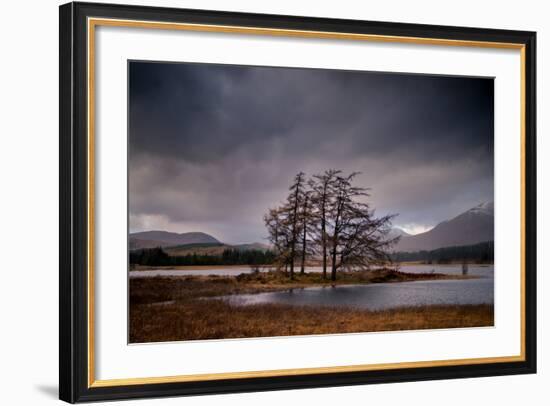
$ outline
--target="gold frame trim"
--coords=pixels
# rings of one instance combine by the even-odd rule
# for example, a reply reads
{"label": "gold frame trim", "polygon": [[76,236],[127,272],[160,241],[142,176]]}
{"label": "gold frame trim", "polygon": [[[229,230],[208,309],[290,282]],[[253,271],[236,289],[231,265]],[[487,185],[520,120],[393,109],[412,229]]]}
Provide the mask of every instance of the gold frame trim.
{"label": "gold frame trim", "polygon": [[[87,24],[88,119],[88,265],[87,281],[88,285],[88,387],[92,388],[135,385],[252,378],[367,371],[388,370],[399,368],[415,368],[515,362],[526,361],[525,290],[525,138],[526,124],[525,120],[526,100],[525,95],[526,65],[525,44],[514,43],[492,42],[364,34],[250,27],[219,25],[156,22],[150,21],[98,18],[88,18]],[[308,38],[415,44],[441,46],[454,46],[505,49],[520,50],[520,81],[521,87],[520,116],[521,210],[520,326],[521,347],[519,356],[511,356],[425,361],[306,368],[202,374],[99,380],[95,380],[95,339],[94,330],[95,322],[94,309],[95,305],[94,250],[95,232],[94,228],[95,200],[95,45],[95,29],[98,26],[124,27],[192,31]]]}

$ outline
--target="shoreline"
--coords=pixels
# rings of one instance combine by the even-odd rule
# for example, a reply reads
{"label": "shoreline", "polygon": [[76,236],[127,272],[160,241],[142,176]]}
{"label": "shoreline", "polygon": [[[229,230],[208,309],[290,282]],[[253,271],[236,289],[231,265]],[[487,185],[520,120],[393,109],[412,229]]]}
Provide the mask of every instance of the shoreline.
{"label": "shoreline", "polygon": [[[235,270],[244,268],[251,269],[254,267],[258,267],[260,269],[267,269],[273,271],[272,269],[273,265],[196,265],[185,265],[163,266],[150,266],[138,265],[132,269],[128,270],[132,272],[173,270],[174,271],[192,271],[225,270]],[[416,261],[409,262],[402,262],[393,265],[406,266],[424,266],[428,267],[432,266],[443,267],[452,267],[461,266],[462,262],[438,264],[428,264]],[[491,263],[468,263],[468,266],[485,267],[495,266]],[[319,268],[319,265],[310,265],[305,268]],[[328,267],[326,272],[330,273],[330,269]]]}
{"label": "shoreline", "polygon": [[[247,268],[251,269],[252,265],[185,265],[163,266],[149,266],[139,265],[135,268],[129,270],[138,272],[142,271],[165,270],[180,270],[184,271],[186,270],[193,271],[197,270],[228,269],[228,270],[235,269]],[[260,268],[270,266],[272,265],[259,265]]]}
{"label": "shoreline", "polygon": [[147,302],[163,302],[171,300],[187,299],[191,298],[225,296],[244,293],[248,294],[281,291],[292,289],[354,285],[363,285],[385,283],[395,283],[437,280],[458,280],[477,279],[481,277],[474,275],[456,275],[437,273],[408,273],[385,269],[369,271],[352,271],[339,274],[336,280],[323,279],[321,273],[315,272],[301,274],[297,273],[293,280],[281,272],[274,271],[254,273],[243,273],[236,275],[161,275],[142,278],[136,277],[130,278],[130,297],[156,297],[159,299]]}

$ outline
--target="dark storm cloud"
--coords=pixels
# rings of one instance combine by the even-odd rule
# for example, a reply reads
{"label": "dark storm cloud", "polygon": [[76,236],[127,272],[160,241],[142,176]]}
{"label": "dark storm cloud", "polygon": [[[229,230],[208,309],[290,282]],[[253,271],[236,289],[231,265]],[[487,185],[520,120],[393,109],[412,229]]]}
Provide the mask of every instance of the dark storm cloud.
{"label": "dark storm cloud", "polygon": [[287,186],[293,174],[301,170],[312,174],[331,168],[362,172],[359,183],[372,188],[372,199],[379,212],[398,212],[396,224],[406,226],[431,226],[493,196],[493,79],[483,79],[323,70],[210,65],[131,62],[130,67],[130,216],[132,230],[160,228],[183,232],[195,230],[210,232],[220,239],[232,242],[261,240],[265,233],[261,220],[263,212],[285,197]]}

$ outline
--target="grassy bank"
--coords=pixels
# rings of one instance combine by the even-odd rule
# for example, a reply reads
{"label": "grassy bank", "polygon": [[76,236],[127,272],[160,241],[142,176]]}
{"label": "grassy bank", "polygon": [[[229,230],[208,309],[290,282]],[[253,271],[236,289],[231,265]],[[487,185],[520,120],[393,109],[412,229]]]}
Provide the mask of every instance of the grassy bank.
{"label": "grassy bank", "polygon": [[137,278],[130,278],[130,343],[144,342],[296,335],[422,329],[482,326],[493,325],[493,307],[489,305],[469,306],[427,306],[379,311],[369,311],[351,308],[294,306],[281,304],[267,304],[244,306],[236,306],[215,298],[219,296],[244,293],[255,293],[305,287],[350,284],[363,284],[413,281],[422,280],[472,278],[467,276],[453,276],[433,273],[411,274],[389,270],[363,271],[340,273],[336,282],[324,280],[319,273],[296,274],[295,279],[291,280],[281,272],[243,274],[236,276],[192,276]]}
{"label": "grassy bank", "polygon": [[267,304],[244,306],[233,306],[221,300],[210,300],[206,303],[198,299],[168,304],[147,305],[143,304],[132,306],[130,312],[130,343],[188,340],[257,337],[344,333],[407,330],[489,326],[493,325],[493,305],[433,306],[426,306],[378,311],[369,311],[337,307],[316,307]]}

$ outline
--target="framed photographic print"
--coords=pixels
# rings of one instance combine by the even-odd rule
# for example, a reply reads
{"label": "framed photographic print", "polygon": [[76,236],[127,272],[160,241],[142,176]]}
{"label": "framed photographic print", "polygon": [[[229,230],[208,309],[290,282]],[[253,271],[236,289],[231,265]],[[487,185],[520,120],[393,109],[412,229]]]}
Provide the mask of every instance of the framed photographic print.
{"label": "framed photographic print", "polygon": [[60,6],[60,398],[69,402],[299,388],[529,373],[536,372],[536,282],[535,33],[531,32],[82,3]]}

